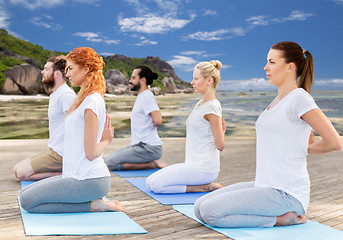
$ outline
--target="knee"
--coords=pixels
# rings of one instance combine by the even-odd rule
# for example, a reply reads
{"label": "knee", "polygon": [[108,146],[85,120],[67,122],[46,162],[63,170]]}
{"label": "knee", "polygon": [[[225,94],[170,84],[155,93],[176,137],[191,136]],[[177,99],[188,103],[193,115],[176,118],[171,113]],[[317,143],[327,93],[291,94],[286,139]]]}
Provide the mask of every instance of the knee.
{"label": "knee", "polygon": [[194,204],[194,213],[197,218],[201,221],[204,222],[204,221],[200,213],[200,206],[201,204],[199,200],[198,202],[199,198]]}
{"label": "knee", "polygon": [[207,202],[202,203],[202,204],[195,206],[194,210],[196,215],[200,216],[198,218],[204,222],[205,223],[211,226],[215,226],[217,222],[219,217],[216,215],[215,210],[213,205]]}
{"label": "knee", "polygon": [[26,169],[21,168],[18,168],[14,169],[14,174],[17,179],[21,181],[25,181],[29,180],[29,178],[32,174],[25,170]]}
{"label": "knee", "polygon": [[21,192],[23,193],[20,193],[19,197],[20,205],[25,211],[29,212],[33,212],[32,209],[32,198],[28,196],[28,195],[24,193],[26,192]]}
{"label": "knee", "polygon": [[155,193],[161,193],[163,188],[158,182],[159,181],[153,180],[155,179],[151,178],[148,177],[146,181],[146,185],[149,190]]}

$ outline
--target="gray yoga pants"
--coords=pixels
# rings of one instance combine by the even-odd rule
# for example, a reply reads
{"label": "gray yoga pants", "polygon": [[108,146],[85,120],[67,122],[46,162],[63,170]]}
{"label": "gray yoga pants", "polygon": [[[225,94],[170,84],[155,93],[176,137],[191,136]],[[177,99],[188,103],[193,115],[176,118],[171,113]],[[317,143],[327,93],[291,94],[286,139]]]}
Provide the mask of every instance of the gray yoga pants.
{"label": "gray yoga pants", "polygon": [[268,187],[255,187],[253,182],[244,182],[231,185],[214,191],[198,199],[195,203],[194,208],[195,214],[199,220],[206,223],[211,226],[228,228],[243,227],[272,227],[275,225],[277,217],[289,212],[294,211],[299,216],[305,213],[301,203],[292,196],[280,190]]}
{"label": "gray yoga pants", "polygon": [[109,192],[111,183],[110,177],[95,178],[82,180],[78,180],[74,178],[62,178],[62,176],[56,176],[48,178],[36,182],[22,189],[19,196],[22,208],[29,212],[36,213],[57,213],[80,212],[90,212],[91,201],[99,199],[105,196]]}
{"label": "gray yoga pants", "polygon": [[156,160],[160,158],[162,154],[162,145],[151,145],[141,142],[140,143],[128,146],[112,153],[104,160],[110,170],[114,170],[119,171],[124,170],[123,163],[145,163],[150,162]]}

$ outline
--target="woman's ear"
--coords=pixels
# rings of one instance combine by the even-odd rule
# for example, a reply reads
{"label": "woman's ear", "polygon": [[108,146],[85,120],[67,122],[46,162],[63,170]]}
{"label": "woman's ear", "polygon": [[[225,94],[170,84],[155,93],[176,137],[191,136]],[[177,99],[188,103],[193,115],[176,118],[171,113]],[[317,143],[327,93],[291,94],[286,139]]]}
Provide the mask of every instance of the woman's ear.
{"label": "woman's ear", "polygon": [[288,71],[290,72],[295,71],[295,64],[292,62],[290,62],[288,67]]}
{"label": "woman's ear", "polygon": [[212,78],[211,76],[207,78],[208,83],[208,87],[209,86],[214,84],[214,81],[213,76]]}
{"label": "woman's ear", "polygon": [[85,76],[86,75],[88,75],[90,71],[89,67],[85,66],[84,69]]}

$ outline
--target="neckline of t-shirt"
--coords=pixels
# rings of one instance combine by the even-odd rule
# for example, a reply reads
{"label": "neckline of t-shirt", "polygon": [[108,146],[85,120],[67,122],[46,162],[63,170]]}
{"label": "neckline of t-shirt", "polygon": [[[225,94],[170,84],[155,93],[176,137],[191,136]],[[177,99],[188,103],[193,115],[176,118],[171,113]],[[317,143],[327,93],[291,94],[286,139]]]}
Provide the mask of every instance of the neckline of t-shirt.
{"label": "neckline of t-shirt", "polygon": [[295,89],[290,92],[283,98],[271,108],[269,108],[272,103],[274,102],[276,98],[270,103],[266,109],[266,111],[270,111],[278,106],[280,106],[280,103],[283,103],[285,99],[286,99],[293,94],[293,93],[299,91],[297,90],[301,88],[297,88]]}
{"label": "neckline of t-shirt", "polygon": [[201,107],[205,105],[210,102],[217,100],[216,98],[211,100],[210,100],[200,105],[199,106],[200,102],[204,99],[199,100],[196,106],[199,107]]}

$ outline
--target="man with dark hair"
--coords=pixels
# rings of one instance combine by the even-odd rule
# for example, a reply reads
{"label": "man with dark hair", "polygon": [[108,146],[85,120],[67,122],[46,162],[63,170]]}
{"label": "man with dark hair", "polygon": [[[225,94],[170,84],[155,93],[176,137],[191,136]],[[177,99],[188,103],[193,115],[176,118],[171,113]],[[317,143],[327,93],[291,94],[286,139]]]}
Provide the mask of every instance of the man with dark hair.
{"label": "man with dark hair", "polygon": [[137,91],[137,97],[132,110],[131,119],[131,145],[114,152],[107,157],[105,161],[110,170],[131,170],[146,169],[161,168],[166,166],[166,163],[158,161],[162,154],[162,143],[157,133],[157,129],[162,123],[162,116],[153,93],[148,89],[148,85],[152,84],[154,79],[158,78],[157,74],[151,71],[151,69],[145,66],[137,66],[133,72],[130,81],[132,91]]}
{"label": "man with dark hair", "polygon": [[32,157],[27,158],[15,165],[14,170],[15,177],[21,180],[27,181],[32,180],[37,180],[61,174],[62,170],[62,162],[64,139],[64,118],[66,113],[73,102],[76,96],[75,92],[66,84],[65,71],[66,61],[64,56],[59,56],[55,57],[52,57],[48,59],[42,71],[42,82],[51,88],[52,90],[50,97],[48,113],[49,123],[49,131],[48,150]]}

